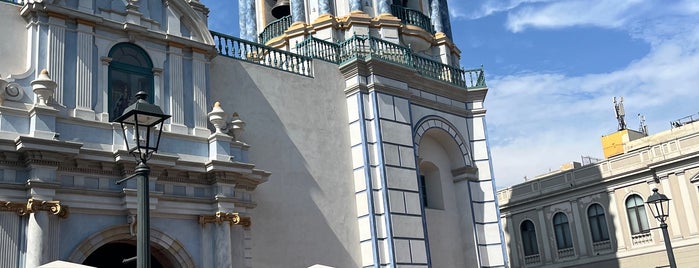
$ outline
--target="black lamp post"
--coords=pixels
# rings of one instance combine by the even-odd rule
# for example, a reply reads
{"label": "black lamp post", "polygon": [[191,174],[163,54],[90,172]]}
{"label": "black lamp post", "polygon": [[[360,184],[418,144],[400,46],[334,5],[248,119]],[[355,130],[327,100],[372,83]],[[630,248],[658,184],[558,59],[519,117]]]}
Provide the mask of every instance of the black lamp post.
{"label": "black lamp post", "polygon": [[658,193],[658,189],[654,187],[652,195],[648,197],[646,203],[657,220],[660,221],[660,227],[662,230],[663,235],[666,249],[670,265],[671,268],[677,268],[675,260],[668,231],[668,226],[665,222],[669,214],[669,203],[670,199],[666,195]]}
{"label": "black lamp post", "polygon": [[146,92],[141,91],[136,94],[136,102],[124,110],[123,114],[113,121],[121,123],[124,139],[127,146],[127,151],[136,158],[138,165],[136,166],[134,174],[116,183],[120,183],[135,177],[140,177],[137,182],[137,194],[138,198],[137,217],[137,268],[148,268],[151,266],[150,257],[150,240],[149,231],[150,227],[149,218],[149,177],[150,169],[147,165],[147,162],[153,153],[157,152],[162,131],[163,122],[172,116],[164,114],[160,107],[149,103],[145,99],[148,97]]}

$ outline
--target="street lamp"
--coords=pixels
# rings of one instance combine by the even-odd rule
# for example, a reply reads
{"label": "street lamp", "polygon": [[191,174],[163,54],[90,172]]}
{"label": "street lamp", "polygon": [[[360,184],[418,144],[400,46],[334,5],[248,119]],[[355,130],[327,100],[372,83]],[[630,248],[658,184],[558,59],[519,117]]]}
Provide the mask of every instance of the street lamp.
{"label": "street lamp", "polygon": [[121,183],[125,181],[136,177],[140,177],[137,182],[137,194],[138,198],[137,217],[137,268],[150,268],[150,240],[149,231],[150,227],[149,220],[149,184],[148,180],[150,169],[147,165],[147,162],[153,153],[157,152],[162,131],[163,122],[172,116],[164,114],[159,106],[146,102],[147,92],[141,91],[136,94],[136,102],[124,110],[123,114],[113,121],[121,123],[123,136],[128,152],[135,157],[138,164],[135,169],[134,174],[116,183]]}
{"label": "street lamp", "polygon": [[648,197],[646,203],[657,220],[660,221],[660,227],[662,230],[664,240],[667,253],[671,268],[677,268],[675,260],[668,231],[668,226],[665,222],[669,214],[669,203],[670,199],[666,195],[658,193],[658,189],[654,187],[652,195]]}

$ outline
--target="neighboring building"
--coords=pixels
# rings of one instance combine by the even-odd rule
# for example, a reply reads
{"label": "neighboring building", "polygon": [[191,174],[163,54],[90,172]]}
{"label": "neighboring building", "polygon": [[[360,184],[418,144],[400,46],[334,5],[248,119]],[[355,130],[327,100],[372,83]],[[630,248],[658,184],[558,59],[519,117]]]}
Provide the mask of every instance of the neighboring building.
{"label": "neighboring building", "polygon": [[606,159],[581,166],[578,162],[556,171],[497,192],[511,267],[667,267],[668,261],[661,230],[657,228],[659,224],[645,202],[655,188],[670,198],[669,231],[678,267],[699,267],[699,257],[696,253],[699,248],[699,122],[691,122],[684,124],[675,124],[673,128],[651,136],[627,129],[602,137]]}
{"label": "neighboring building", "polygon": [[136,205],[135,180],[119,186],[114,183],[133,172],[136,161],[126,153],[120,124],[112,122],[133,100],[135,92],[142,90],[171,117],[165,124],[160,149],[150,161],[151,236],[154,267],[421,267],[507,267],[486,135],[484,100],[487,90],[482,69],[464,70],[459,67],[460,50],[452,43],[446,1],[359,1],[241,0],[241,39],[207,30],[207,8],[197,0],[139,1],[50,0],[0,1],[0,6],[0,35],[6,37],[0,47],[0,247],[0,267],[34,267],[56,260],[99,266],[135,255]]}

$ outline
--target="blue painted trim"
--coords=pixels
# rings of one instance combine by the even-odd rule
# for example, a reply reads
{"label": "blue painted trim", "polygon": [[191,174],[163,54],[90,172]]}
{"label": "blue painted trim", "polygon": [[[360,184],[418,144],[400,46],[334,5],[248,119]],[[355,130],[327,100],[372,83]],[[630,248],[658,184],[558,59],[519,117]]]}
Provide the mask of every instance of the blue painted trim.
{"label": "blue painted trim", "polygon": [[472,221],[474,225],[474,235],[476,247],[476,256],[480,267],[483,267],[480,252],[478,231],[476,227],[477,224],[479,224],[476,220],[474,206],[474,202],[470,182],[467,182],[467,184],[469,199],[470,203],[469,204],[471,208],[471,215]]}
{"label": "blue painted trim", "polygon": [[500,238],[501,246],[503,257],[505,267],[509,267],[508,262],[508,257],[506,249],[505,241],[504,236],[504,232],[501,220],[501,215],[500,213],[495,180],[495,176],[493,171],[491,154],[489,142],[488,135],[486,120],[485,116],[482,117],[482,119],[484,134],[486,141],[486,145],[488,160],[489,167],[492,180],[491,181],[493,188],[494,201],[495,203],[498,222],[500,233]]}
{"label": "blue painted trim", "polygon": [[380,267],[380,262],[378,248],[379,244],[377,238],[378,234],[376,228],[376,221],[375,208],[373,200],[373,186],[371,178],[370,162],[367,138],[366,125],[366,120],[364,112],[364,108],[363,93],[357,93],[351,97],[356,99],[358,103],[359,121],[361,136],[361,144],[363,147],[364,169],[367,197],[369,208],[371,236],[372,243],[373,245],[372,250],[374,262],[374,267],[376,268]]}
{"label": "blue painted trim", "polygon": [[[412,112],[413,103],[408,99],[408,107],[411,126],[412,137],[413,143],[414,157],[416,174],[416,178],[419,186],[420,174],[419,164],[418,157],[419,159],[419,154],[417,146],[418,144],[416,140],[415,141],[417,130],[417,124],[413,124],[413,110]],[[427,226],[424,201],[422,198],[423,194],[419,193],[420,199],[420,205],[422,217],[423,232],[424,242],[425,240],[426,255],[428,267],[432,267],[431,260],[431,255],[428,231]],[[420,187],[417,188],[420,189]]]}
{"label": "blue painted trim", "polygon": [[378,153],[377,160],[380,167],[379,172],[383,183],[382,192],[384,200],[384,212],[387,229],[389,252],[389,267],[395,267],[395,253],[393,237],[393,232],[391,216],[390,203],[388,193],[388,185],[386,175],[386,168],[384,163],[381,128],[380,120],[380,115],[378,109],[378,93],[374,91],[369,94],[373,103],[372,107],[374,112],[374,122],[376,133],[377,149]]}

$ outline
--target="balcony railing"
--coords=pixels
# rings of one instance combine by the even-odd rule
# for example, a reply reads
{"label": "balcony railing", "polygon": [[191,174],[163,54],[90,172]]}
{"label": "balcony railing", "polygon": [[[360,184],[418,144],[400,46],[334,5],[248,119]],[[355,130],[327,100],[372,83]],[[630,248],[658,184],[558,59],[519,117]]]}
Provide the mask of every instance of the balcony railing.
{"label": "balcony railing", "polygon": [[307,76],[312,76],[312,59],[305,56],[281,50],[266,46],[253,42],[211,31],[217,51],[220,55],[245,61],[289,72]]}
{"label": "balcony railing", "polygon": [[436,33],[431,23],[431,19],[420,11],[411,9],[398,5],[392,5],[391,8],[392,15],[393,15],[400,19],[404,24],[413,25],[419,27],[432,34]]}
{"label": "balcony railing", "polygon": [[271,22],[267,25],[259,36],[259,42],[262,44],[266,44],[270,40],[274,38],[282,35],[291,25],[291,19],[292,21],[291,15],[286,16]]}
{"label": "balcony railing", "polygon": [[535,254],[531,255],[528,255],[524,257],[525,264],[527,265],[540,264],[541,262],[540,254]]}
{"label": "balcony railing", "polygon": [[482,88],[486,86],[483,70],[482,68],[466,70],[447,65],[437,61],[414,54],[409,48],[366,35],[356,35],[351,38],[338,44],[313,38],[309,38],[300,43],[296,46],[298,52],[306,56],[332,62],[339,64],[343,64],[356,59],[366,60],[370,58],[374,58],[398,64],[414,69],[421,75],[453,84],[459,86],[469,88]]}
{"label": "balcony railing", "polygon": [[611,249],[611,241],[609,240],[602,240],[604,241],[594,242],[593,245],[593,251],[597,252],[609,250]]}
{"label": "balcony railing", "polygon": [[641,233],[632,235],[632,245],[635,246],[639,246],[646,245],[654,243],[653,242],[652,234],[649,232],[645,232]]}
{"label": "balcony railing", "polygon": [[575,251],[573,247],[569,247],[571,248],[559,249],[558,250],[558,258],[560,259],[574,257],[575,255]]}

